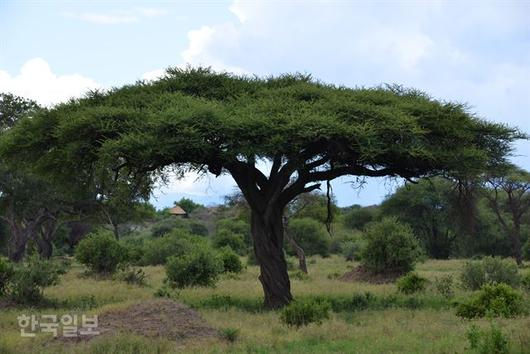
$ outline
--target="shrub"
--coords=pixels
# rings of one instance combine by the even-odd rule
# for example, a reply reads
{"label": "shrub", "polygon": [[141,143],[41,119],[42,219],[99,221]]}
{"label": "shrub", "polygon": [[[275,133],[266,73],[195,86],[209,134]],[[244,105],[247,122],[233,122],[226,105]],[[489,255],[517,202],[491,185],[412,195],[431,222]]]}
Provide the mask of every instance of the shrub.
{"label": "shrub", "polygon": [[224,272],[240,273],[243,269],[243,265],[238,255],[229,247],[225,247],[220,250],[219,255],[223,264]]}
{"label": "shrub", "polygon": [[358,242],[352,241],[346,241],[342,243],[342,248],[341,252],[344,257],[345,257],[346,261],[353,261],[357,259],[358,259],[360,251],[360,246]]}
{"label": "shrub", "polygon": [[475,325],[471,326],[467,333],[467,337],[470,344],[470,348],[481,354],[509,354],[509,342],[507,337],[496,324],[492,322],[489,331],[482,331]]}
{"label": "shrub", "polygon": [[219,331],[219,334],[221,338],[231,343],[235,342],[239,336],[240,332],[240,330],[235,328],[229,328],[224,328]]}
{"label": "shrub", "polygon": [[411,272],[402,277],[398,279],[397,284],[398,291],[405,294],[411,294],[425,290],[425,286],[428,281],[427,279],[422,277],[415,273]]}
{"label": "shrub", "polygon": [[522,278],[521,283],[523,286],[525,290],[530,291],[530,273],[526,273]]}
{"label": "shrub", "polygon": [[212,250],[204,246],[200,246],[193,249],[184,255],[178,257],[172,256],[167,259],[166,268],[167,280],[171,286],[181,289],[186,287],[199,286],[213,286],[217,280],[219,275],[223,270],[223,262]]}
{"label": "shrub", "polygon": [[182,256],[192,248],[193,244],[201,241],[195,239],[187,233],[181,230],[175,230],[169,234],[156,239],[149,240],[143,244],[143,255],[140,262],[141,265],[156,265],[165,264],[169,256]]}
{"label": "shrub", "polygon": [[519,285],[521,278],[518,272],[518,268],[516,262],[511,259],[503,259],[496,257],[486,257],[478,261],[470,261],[466,262],[461,274],[461,281],[464,288],[474,290],[480,289],[484,284],[493,282],[500,283],[504,283],[516,287]]}
{"label": "shrub", "polygon": [[370,224],[366,229],[364,236],[366,243],[361,252],[361,264],[369,271],[373,273],[379,273],[390,272],[399,274],[403,274],[413,269],[415,264],[419,259],[421,254],[419,244],[417,240],[414,236],[410,227],[404,224],[400,223],[394,218],[385,218],[379,222]]}
{"label": "shrub", "polygon": [[329,312],[331,308],[330,304],[325,301],[317,301],[303,300],[301,301],[294,301],[283,309],[280,316],[282,322],[290,326],[294,326],[298,327],[307,325],[311,323],[315,323],[320,324],[325,319],[329,318]]}
{"label": "shrub", "polygon": [[436,291],[441,295],[450,298],[454,297],[453,283],[454,285],[453,276],[451,275],[445,275],[435,279],[434,284]]}
{"label": "shrub", "polygon": [[8,284],[12,278],[14,274],[14,268],[12,264],[8,259],[4,257],[0,257],[0,297],[5,295],[7,288]]}
{"label": "shrub", "polygon": [[295,270],[297,271],[294,271],[289,275],[291,279],[294,279],[304,281],[309,280],[309,278],[308,274],[300,270]]}
{"label": "shrub", "polygon": [[242,234],[238,234],[226,229],[221,229],[214,235],[213,240],[213,245],[218,248],[222,248],[227,246],[236,252],[241,255],[245,254],[247,248],[244,241],[244,237]]}
{"label": "shrub", "polygon": [[199,221],[194,220],[190,220],[189,222],[188,220],[187,226],[191,234],[201,236],[208,236],[209,232],[207,226],[203,223]]}
{"label": "shrub", "polygon": [[27,304],[34,304],[43,301],[43,288],[54,285],[58,282],[61,271],[58,265],[53,262],[41,259],[37,256],[31,256],[23,263],[16,267],[10,285],[10,296],[16,303]]}
{"label": "shrub", "polygon": [[107,274],[114,273],[119,265],[127,261],[127,249],[119,242],[115,238],[110,232],[102,231],[100,232],[94,233],[80,241],[76,248],[75,256],[78,261],[86,266],[94,272],[101,274]]}
{"label": "shrub", "polygon": [[343,218],[343,223],[348,227],[354,229],[362,230],[367,224],[375,219],[376,214],[376,210],[372,208],[368,207],[355,207],[344,214]]}
{"label": "shrub", "polygon": [[476,295],[467,302],[461,303],[457,305],[457,315],[464,318],[472,318],[488,316],[497,317],[501,316],[507,318],[514,317],[524,312],[523,305],[523,298],[521,294],[508,285],[500,283],[501,284],[485,284]]}
{"label": "shrub", "polygon": [[120,270],[116,277],[119,280],[124,281],[130,284],[135,284],[140,286],[144,286],[146,284],[145,281],[146,275],[144,271],[140,268],[127,267],[125,268]]}
{"label": "shrub", "polygon": [[151,230],[151,235],[156,238],[161,237],[168,234],[173,230],[177,228],[177,224],[175,219],[173,217],[169,218],[163,219],[154,224]]}
{"label": "shrub", "polygon": [[310,218],[298,218],[290,221],[287,230],[289,234],[304,251],[306,256],[316,255],[327,256],[329,255],[330,237],[326,232],[323,225],[319,222]]}

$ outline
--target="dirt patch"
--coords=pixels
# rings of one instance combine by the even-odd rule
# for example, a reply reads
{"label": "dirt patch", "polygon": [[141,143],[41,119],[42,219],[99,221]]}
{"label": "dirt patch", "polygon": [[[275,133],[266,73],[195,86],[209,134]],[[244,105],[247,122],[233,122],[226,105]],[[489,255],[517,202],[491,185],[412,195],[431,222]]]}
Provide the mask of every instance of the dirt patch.
{"label": "dirt patch", "polygon": [[59,340],[76,342],[81,341],[85,341],[107,335],[111,335],[126,332],[147,337],[159,337],[171,340],[216,336],[218,334],[216,330],[208,325],[200,316],[197,312],[184,305],[168,299],[158,299],[136,304],[124,309],[109,311],[98,316],[98,330],[101,335],[91,336],[80,336],[72,338],[57,337]]}
{"label": "dirt patch", "polygon": [[374,284],[383,284],[395,282],[402,274],[397,272],[389,272],[377,274],[374,274],[368,271],[362,266],[359,266],[351,271],[347,272],[337,279],[341,281],[350,282],[360,281],[358,282],[366,282]]}

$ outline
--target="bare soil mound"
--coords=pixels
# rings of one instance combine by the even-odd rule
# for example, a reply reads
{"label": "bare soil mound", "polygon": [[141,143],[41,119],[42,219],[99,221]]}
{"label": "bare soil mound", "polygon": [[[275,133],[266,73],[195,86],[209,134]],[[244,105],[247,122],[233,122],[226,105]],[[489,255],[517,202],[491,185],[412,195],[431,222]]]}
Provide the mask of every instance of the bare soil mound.
{"label": "bare soil mound", "polygon": [[66,341],[84,341],[100,337],[102,335],[111,335],[126,332],[147,337],[162,337],[171,340],[216,336],[218,334],[216,330],[208,325],[200,316],[197,312],[184,305],[168,299],[158,299],[136,304],[124,309],[110,311],[99,315],[98,322],[98,331],[101,335],[91,336],[84,335],[72,338],[56,337]]}
{"label": "bare soil mound", "polygon": [[360,281],[358,282],[366,282],[374,284],[383,284],[395,282],[402,274],[397,272],[390,272],[375,274],[371,273],[362,266],[359,266],[351,271],[347,272],[337,279],[341,281],[350,282]]}

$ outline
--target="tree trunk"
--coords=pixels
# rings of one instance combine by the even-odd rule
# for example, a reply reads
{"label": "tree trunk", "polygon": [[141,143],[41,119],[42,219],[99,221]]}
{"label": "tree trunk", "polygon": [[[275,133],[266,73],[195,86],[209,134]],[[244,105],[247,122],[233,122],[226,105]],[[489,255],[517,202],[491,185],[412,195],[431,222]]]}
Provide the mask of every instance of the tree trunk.
{"label": "tree trunk", "polygon": [[[284,234],[288,241],[290,245],[297,255],[299,262],[299,269],[306,274],[308,274],[306,259],[304,250],[300,247],[294,239],[289,234],[289,233],[284,231]],[[287,228],[288,222],[287,218],[284,218],[284,230],[288,229]]]}
{"label": "tree trunk", "polygon": [[11,261],[16,262],[20,262],[24,257],[27,243],[29,239],[29,230],[25,229],[21,229],[17,227],[10,228],[11,234],[8,250],[8,256]]}
{"label": "tree trunk", "polygon": [[512,255],[515,259],[518,265],[522,265],[523,261],[522,252],[522,248],[520,236],[520,228],[517,222],[512,231],[509,235],[510,235],[512,250]]}
{"label": "tree trunk", "polygon": [[251,232],[253,237],[254,249],[257,260],[260,266],[261,273],[259,279],[262,285],[264,292],[264,305],[268,308],[280,308],[290,303],[293,299],[290,289],[290,283],[283,248],[283,237],[282,208],[279,208],[267,216],[252,210],[251,219]]}

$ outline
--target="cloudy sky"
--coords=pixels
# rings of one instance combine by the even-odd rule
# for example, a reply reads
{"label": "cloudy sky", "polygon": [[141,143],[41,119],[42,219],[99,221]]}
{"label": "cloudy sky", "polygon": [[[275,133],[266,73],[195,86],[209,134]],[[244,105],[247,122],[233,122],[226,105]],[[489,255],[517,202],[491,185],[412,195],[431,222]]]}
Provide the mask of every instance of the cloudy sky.
{"label": "cloudy sky", "polygon": [[[266,1],[262,0],[244,1],[106,1],[0,0],[0,92],[7,91],[34,99],[45,105],[50,105],[84,93],[88,89],[117,86],[140,79],[154,79],[165,67],[180,65],[207,65],[219,70],[266,75],[287,72],[304,72],[328,82],[350,86],[371,86],[383,83],[397,83],[421,89],[436,97],[468,103],[478,115],[488,119],[514,125],[530,133],[530,1],[443,1],[439,0],[407,1]],[[184,195],[204,203],[216,203],[235,188],[229,177],[199,179],[191,174],[183,181],[175,182],[157,191],[154,201],[159,208]],[[332,184],[340,205],[357,203],[365,205],[377,203],[400,182],[389,180],[370,180],[361,188],[353,180],[341,179]],[[519,142],[513,160],[522,167],[530,170],[530,142]]]}

